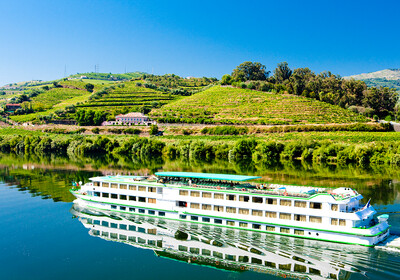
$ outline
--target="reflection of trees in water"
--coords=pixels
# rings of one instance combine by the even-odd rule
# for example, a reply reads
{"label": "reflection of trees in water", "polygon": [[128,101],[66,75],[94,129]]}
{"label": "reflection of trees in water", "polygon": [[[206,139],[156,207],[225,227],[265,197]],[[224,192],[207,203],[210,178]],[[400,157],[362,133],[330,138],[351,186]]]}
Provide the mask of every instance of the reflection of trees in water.
{"label": "reflection of trees in water", "polygon": [[71,181],[81,181],[85,182],[94,175],[107,174],[135,174],[139,175],[152,174],[160,170],[242,174],[263,176],[263,181],[286,184],[337,187],[352,187],[358,190],[367,200],[371,198],[373,204],[392,204],[399,192],[400,183],[392,183],[392,179],[400,177],[400,170],[388,169],[363,169],[350,165],[345,168],[332,165],[314,165],[298,161],[289,161],[282,164],[273,165],[258,163],[247,160],[219,160],[205,161],[188,159],[170,160],[159,157],[138,157],[120,156],[76,157],[72,158],[51,156],[42,157],[35,155],[22,155],[9,154],[0,156],[0,164],[6,166],[0,171],[1,180],[7,182],[16,182],[22,188],[27,188],[34,193],[49,196],[54,200],[71,201],[73,198],[68,191]]}

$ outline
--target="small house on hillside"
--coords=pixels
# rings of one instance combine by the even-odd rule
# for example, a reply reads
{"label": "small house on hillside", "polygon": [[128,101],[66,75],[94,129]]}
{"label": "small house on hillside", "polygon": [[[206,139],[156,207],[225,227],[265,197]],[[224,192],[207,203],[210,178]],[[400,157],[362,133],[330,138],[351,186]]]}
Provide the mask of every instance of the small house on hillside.
{"label": "small house on hillside", "polygon": [[21,108],[21,105],[19,104],[6,104],[5,111],[8,112],[15,112],[16,110]]}
{"label": "small house on hillside", "polygon": [[145,125],[154,124],[155,122],[148,118],[148,117],[141,113],[136,112],[132,112],[124,115],[122,114],[116,116],[116,120],[115,121],[111,121],[103,122],[102,126],[103,125]]}

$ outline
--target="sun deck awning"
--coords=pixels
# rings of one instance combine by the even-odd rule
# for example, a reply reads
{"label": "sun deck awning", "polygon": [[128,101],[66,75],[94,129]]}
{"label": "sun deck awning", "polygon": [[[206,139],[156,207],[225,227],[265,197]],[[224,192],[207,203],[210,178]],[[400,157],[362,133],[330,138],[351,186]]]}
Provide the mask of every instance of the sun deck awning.
{"label": "sun deck awning", "polygon": [[223,174],[205,173],[183,172],[156,172],[155,175],[165,177],[172,177],[191,178],[204,179],[215,180],[236,181],[246,181],[254,179],[258,179],[262,177],[256,176],[237,175],[227,174]]}

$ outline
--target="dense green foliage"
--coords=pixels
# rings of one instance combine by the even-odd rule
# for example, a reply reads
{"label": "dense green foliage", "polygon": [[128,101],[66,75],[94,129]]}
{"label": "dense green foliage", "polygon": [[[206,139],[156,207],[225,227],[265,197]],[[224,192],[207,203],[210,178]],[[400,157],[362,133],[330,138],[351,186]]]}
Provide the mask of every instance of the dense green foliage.
{"label": "dense green foliage", "polygon": [[255,81],[262,80],[266,80],[270,72],[266,71],[266,67],[260,63],[258,62],[254,62],[246,61],[235,68],[232,73],[232,78],[236,81],[240,81],[242,82],[251,80]]}
{"label": "dense green foliage", "polygon": [[285,94],[278,94],[268,93],[246,89],[240,89],[229,87],[216,86],[204,91],[177,101],[172,102],[158,109],[154,110],[149,114],[160,122],[176,123],[210,123],[233,124],[285,124],[308,123],[340,123],[365,122],[366,118],[350,111],[327,103],[317,101],[314,99]]}
{"label": "dense green foliage", "polygon": [[91,80],[89,79],[102,80],[116,81],[123,80],[127,80],[140,77],[142,75],[146,73],[140,72],[133,72],[122,74],[101,73],[89,72],[91,73],[78,73],[74,75],[69,76],[69,78],[72,78],[79,79],[83,76],[87,78],[85,79]]}
{"label": "dense green foliage", "polygon": [[[238,138],[227,141],[211,140],[186,139],[170,141],[166,138],[149,138],[133,136],[129,137],[114,137],[98,136],[92,137],[61,135],[56,136],[14,135],[0,136],[0,151],[6,153],[49,155],[66,155],[70,157],[81,156],[95,156],[99,154],[113,156],[122,155],[130,157],[149,158],[163,157],[171,159],[177,158],[199,160],[228,160],[236,162],[244,160],[248,163],[261,163],[265,165],[272,165],[282,162],[299,160],[315,164],[336,164],[344,166],[351,164],[365,167],[385,165],[400,166],[400,147],[397,141],[378,141],[370,142],[364,141],[360,144],[334,140],[314,140],[318,138],[296,137],[297,140],[284,141],[278,140],[265,140],[253,138]],[[397,133],[392,133],[394,140],[399,137]]]}

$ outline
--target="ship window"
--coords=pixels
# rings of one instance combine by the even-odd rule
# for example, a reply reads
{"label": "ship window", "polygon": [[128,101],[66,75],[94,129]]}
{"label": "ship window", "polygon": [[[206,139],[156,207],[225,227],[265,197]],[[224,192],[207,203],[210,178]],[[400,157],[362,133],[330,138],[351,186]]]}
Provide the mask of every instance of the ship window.
{"label": "ship window", "polygon": [[194,221],[198,221],[198,217],[196,216],[191,216],[191,220]]}
{"label": "ship window", "polygon": [[190,248],[189,251],[194,254],[199,254],[200,253],[200,249],[198,248]]}
{"label": "ship window", "polygon": [[129,196],[129,200],[132,201],[136,201],[136,196]]}
{"label": "ship window", "polygon": [[322,204],[318,202],[310,202],[310,208],[316,209],[320,209],[322,208]]}
{"label": "ship window", "polygon": [[109,223],[106,221],[102,221],[101,225],[105,227],[109,227]]}
{"label": "ship window", "polygon": [[154,192],[156,192],[156,188],[154,187],[148,187],[148,192],[156,193]]}
{"label": "ship window", "polygon": [[280,201],[280,205],[285,206],[291,206],[292,205],[292,201],[291,200],[281,199]]}
{"label": "ship window", "polygon": [[177,201],[176,204],[176,206],[181,207],[187,207],[187,202],[183,201]]}
{"label": "ship window", "polygon": [[214,219],[214,223],[217,224],[222,224],[222,219]]}
{"label": "ship window", "polygon": [[346,226],[346,220],[342,219],[339,219],[339,226]]}
{"label": "ship window", "polygon": [[281,233],[290,233],[290,229],[288,228],[281,227],[280,230]]}
{"label": "ship window", "polygon": [[118,228],[118,224],[114,223],[112,223],[111,222],[110,227],[116,229]]}
{"label": "ship window", "polygon": [[295,229],[294,232],[295,235],[304,235],[304,230]]}
{"label": "ship window", "polygon": [[207,249],[202,249],[202,255],[209,256],[211,256],[211,251]]}
{"label": "ship window", "polygon": [[279,216],[280,219],[291,220],[291,214],[289,213],[280,213]]}
{"label": "ship window", "polygon": [[238,261],[243,263],[247,263],[249,261],[249,257],[247,256],[239,256]]}
{"label": "ship window", "polygon": [[94,192],[94,196],[96,197],[100,197],[100,192]]}
{"label": "ship window", "polygon": [[224,194],[216,193],[214,195],[215,200],[216,199],[224,199]]}
{"label": "ship window", "polygon": [[276,268],[276,264],[272,262],[266,261],[265,262],[265,266],[273,268]]}
{"label": "ship window", "polygon": [[120,206],[120,210],[125,211],[126,209],[126,207],[124,206]]}
{"label": "ship window", "polygon": [[155,215],[155,211],[153,210],[148,210],[148,214],[153,215]]}
{"label": "ship window", "polygon": [[186,190],[179,190],[179,195],[186,196],[188,195],[188,191]]}
{"label": "ship window", "polygon": [[120,184],[120,189],[122,189],[126,190],[127,189],[127,185],[125,184]]}
{"label": "ship window", "polygon": [[154,198],[148,198],[148,203],[152,203],[155,204],[156,203],[156,199]]}
{"label": "ship window", "polygon": [[116,233],[110,233],[110,238],[115,239],[119,238],[118,237],[118,234]]}
{"label": "ship window", "polygon": [[219,252],[213,251],[213,255],[214,257],[222,259],[223,258],[223,254]]}
{"label": "ship window", "polygon": [[118,188],[118,184],[114,183],[111,183],[111,188],[113,188],[117,189]]}
{"label": "ship window", "polygon": [[190,196],[195,197],[200,197],[200,192],[196,191],[191,191],[190,194]]}
{"label": "ship window", "polygon": [[131,212],[135,212],[135,208],[129,208],[130,213]]}
{"label": "ship window", "polygon": [[331,210],[334,211],[338,211],[338,204],[332,204],[331,206]]}
{"label": "ship window", "polygon": [[145,192],[146,191],[146,187],[144,186],[139,186],[138,188],[138,192],[139,191]]}
{"label": "ship window", "polygon": [[95,187],[99,187],[100,186],[100,182],[93,182],[93,184]]}
{"label": "ship window", "polygon": [[200,209],[200,204],[198,203],[191,203],[190,206],[190,208],[196,209]]}
{"label": "ship window", "polygon": [[247,209],[239,208],[239,214],[246,215],[250,214],[249,213],[249,209]]}
{"label": "ship window", "polygon": [[115,210],[116,208],[117,210],[117,206],[115,205],[111,205],[111,209]]}
{"label": "ship window", "polygon": [[138,212],[143,214],[144,212],[145,214],[145,210],[143,209],[139,209]]}
{"label": "ship window", "polygon": [[104,237],[109,237],[109,233],[104,231],[102,233],[103,238]]}
{"label": "ship window", "polygon": [[252,225],[253,229],[261,229],[261,225],[259,224],[254,224]]}
{"label": "ship window", "polygon": [[203,192],[202,195],[203,198],[211,198],[212,196],[212,194],[208,192]]}
{"label": "ship window", "polygon": [[263,198],[261,197],[252,197],[252,202],[255,203],[263,203]]}
{"label": "ship window", "polygon": [[146,233],[146,229],[141,227],[138,227],[138,232],[145,233]]}
{"label": "ship window", "polygon": [[299,272],[303,272],[304,274],[307,270],[306,266],[298,264],[295,264],[294,267],[294,271]]}
{"label": "ship window", "polygon": [[277,205],[277,199],[272,198],[268,198],[266,201],[267,204],[273,205]]}
{"label": "ship window", "polygon": [[132,242],[136,242],[136,237],[132,236],[130,236],[129,235],[128,240]]}
{"label": "ship window", "polygon": [[165,216],[166,213],[164,212],[160,212],[162,211],[158,212],[158,215],[161,216]]}
{"label": "ship window", "polygon": [[219,206],[215,205],[214,207],[214,211],[221,212],[225,211],[224,210],[224,207],[223,206]]}
{"label": "ship window", "polygon": [[202,209],[205,210],[212,210],[212,206],[207,204],[202,204]]}
{"label": "ship window", "polygon": [[186,215],[180,214],[179,217],[181,219],[186,219],[187,216]]}
{"label": "ship window", "polygon": [[338,225],[338,219],[336,218],[332,218],[331,221],[331,225]]}
{"label": "ship window", "polygon": [[239,227],[241,227],[245,228],[249,225],[247,223],[243,222],[239,222]]}
{"label": "ship window", "polygon": [[294,206],[297,207],[306,208],[307,206],[307,202],[303,201],[295,201]]}
{"label": "ship window", "polygon": [[236,208],[234,207],[226,207],[226,212],[229,213],[236,213]]}
{"label": "ship window", "polygon": [[138,197],[138,201],[141,202],[146,202],[146,198],[144,197]]}
{"label": "ship window", "polygon": [[156,244],[156,241],[154,240],[148,240],[147,244],[153,246],[157,245]]}
{"label": "ship window", "polygon": [[306,222],[306,215],[300,215],[296,214],[295,213],[294,218],[295,221]]}
{"label": "ship window", "polygon": [[278,266],[280,270],[289,270],[290,272],[291,268],[291,264],[279,264]]}
{"label": "ship window", "polygon": [[260,210],[252,210],[252,215],[255,216],[262,216],[262,211]]}
{"label": "ship window", "polygon": [[119,238],[121,240],[127,240],[127,236],[125,235],[121,235],[120,233]]}
{"label": "ship window", "polygon": [[127,200],[127,196],[125,195],[120,195],[120,199],[123,200]]}
{"label": "ship window", "polygon": [[277,213],[275,212],[266,211],[265,214],[266,217],[271,218],[276,218],[277,217]]}
{"label": "ship window", "polygon": [[132,225],[129,225],[129,231],[136,231],[136,226]]}
{"label": "ship window", "polygon": [[262,264],[262,260],[257,258],[252,258],[251,261],[251,263],[256,264]]}
{"label": "ship window", "polygon": [[235,222],[233,221],[228,221],[230,220],[226,221],[226,224],[229,226],[235,226]]}
{"label": "ship window", "polygon": [[102,193],[102,197],[107,198],[109,198],[109,193]]}
{"label": "ship window", "polygon": [[92,231],[93,235],[98,236],[100,235],[100,231],[98,230],[94,230]]}
{"label": "ship window", "polygon": [[142,244],[146,244],[146,240],[142,238],[138,237],[137,240],[138,243]]}
{"label": "ship window", "polygon": [[111,198],[113,199],[117,199],[118,197],[118,195],[116,194],[111,194]]}
{"label": "ship window", "polygon": [[225,254],[225,259],[232,261],[236,261],[236,256],[234,255]]}
{"label": "ship window", "polygon": [[321,275],[321,274],[320,270],[315,269],[311,267],[309,269],[309,273],[312,274],[317,275]]}
{"label": "ship window", "polygon": [[275,231],[275,227],[273,226],[266,226],[266,230],[269,231]]}
{"label": "ship window", "polygon": [[337,279],[337,275],[333,273],[330,273],[329,276],[330,279]]}
{"label": "ship window", "polygon": [[246,202],[250,201],[249,200],[249,196],[244,196],[240,195],[239,197],[239,201]]}
{"label": "ship window", "polygon": [[181,245],[179,245],[178,248],[179,251],[187,251],[188,249],[188,247]]}
{"label": "ship window", "polygon": [[210,218],[206,217],[203,217],[202,220],[204,222],[210,222]]}
{"label": "ship window", "polygon": [[109,188],[107,187],[109,187],[109,183],[104,183],[103,181],[102,186],[103,187]]}
{"label": "ship window", "polygon": [[129,185],[129,190],[137,190],[137,186],[135,185]]}
{"label": "ship window", "polygon": [[322,223],[322,217],[310,216],[309,219],[310,222],[317,223]]}
{"label": "ship window", "polygon": [[231,201],[235,201],[236,199],[236,195],[227,195],[227,198],[226,199]]}

